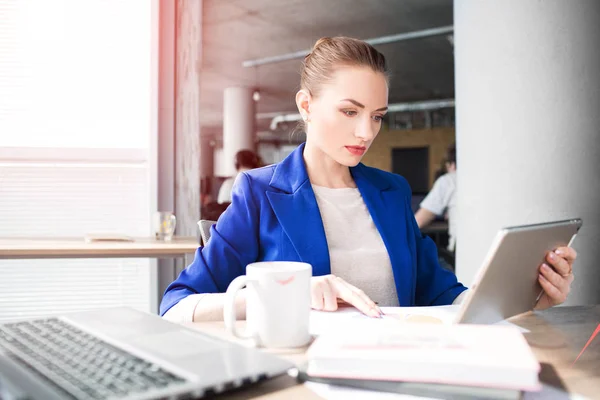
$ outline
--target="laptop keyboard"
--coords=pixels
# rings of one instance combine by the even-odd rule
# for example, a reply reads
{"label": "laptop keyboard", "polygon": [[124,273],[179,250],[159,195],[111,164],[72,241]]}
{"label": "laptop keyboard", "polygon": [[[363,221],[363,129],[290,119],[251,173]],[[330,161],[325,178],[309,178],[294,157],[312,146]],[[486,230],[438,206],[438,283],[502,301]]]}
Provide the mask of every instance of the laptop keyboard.
{"label": "laptop keyboard", "polygon": [[100,339],[56,318],[32,321],[0,325],[0,346],[20,362],[26,365],[76,399],[116,399],[135,394],[141,394],[150,390],[182,385],[186,380],[129,353],[111,345]]}

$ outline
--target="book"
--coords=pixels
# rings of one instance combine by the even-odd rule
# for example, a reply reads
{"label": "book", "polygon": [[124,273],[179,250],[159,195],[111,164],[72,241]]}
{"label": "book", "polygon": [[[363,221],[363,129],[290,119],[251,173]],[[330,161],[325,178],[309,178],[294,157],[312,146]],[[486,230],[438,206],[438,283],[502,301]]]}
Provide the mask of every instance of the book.
{"label": "book", "polygon": [[540,365],[519,330],[511,326],[470,325],[403,324],[400,328],[355,330],[341,335],[339,331],[319,336],[307,351],[308,363],[306,373],[314,377],[356,379],[363,380],[424,383],[521,391],[536,391],[540,390],[539,377]]}

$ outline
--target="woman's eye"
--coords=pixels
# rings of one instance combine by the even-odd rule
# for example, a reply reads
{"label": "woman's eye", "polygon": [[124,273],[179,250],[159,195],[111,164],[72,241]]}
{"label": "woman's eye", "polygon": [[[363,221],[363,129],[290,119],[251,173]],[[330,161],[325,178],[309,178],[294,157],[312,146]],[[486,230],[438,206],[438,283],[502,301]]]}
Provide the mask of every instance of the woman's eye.
{"label": "woman's eye", "polygon": [[374,117],[373,115],[373,120],[377,122],[381,122],[383,120],[383,116],[379,115],[375,115]]}
{"label": "woman's eye", "polygon": [[355,116],[357,113],[356,111],[350,110],[345,110],[343,111],[342,111],[345,115],[351,117],[351,116]]}

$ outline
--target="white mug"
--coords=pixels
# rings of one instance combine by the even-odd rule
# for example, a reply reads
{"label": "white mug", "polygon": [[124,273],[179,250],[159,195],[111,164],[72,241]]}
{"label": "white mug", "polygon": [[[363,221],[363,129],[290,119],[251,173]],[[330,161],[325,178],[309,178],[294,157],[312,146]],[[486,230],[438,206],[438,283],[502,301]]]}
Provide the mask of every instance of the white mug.
{"label": "white mug", "polygon": [[[246,269],[246,275],[238,277],[231,282],[226,292],[224,310],[224,319],[227,330],[235,336],[244,339],[253,339],[256,346],[278,348],[286,348],[299,347],[306,345],[311,339],[309,332],[309,318],[311,306],[310,281],[312,274],[312,268],[310,264],[297,262],[272,261],[274,262],[260,262],[249,264]],[[236,319],[234,302],[236,295],[243,286],[247,286],[246,307],[247,328],[245,333],[240,333],[235,326]]]}

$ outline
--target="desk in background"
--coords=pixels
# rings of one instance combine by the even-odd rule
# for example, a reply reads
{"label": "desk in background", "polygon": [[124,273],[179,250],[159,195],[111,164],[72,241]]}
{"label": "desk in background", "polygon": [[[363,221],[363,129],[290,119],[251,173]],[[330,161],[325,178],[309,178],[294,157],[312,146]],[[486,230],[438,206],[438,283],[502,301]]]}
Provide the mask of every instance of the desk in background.
{"label": "desk in background", "polygon": [[[565,387],[572,393],[576,393],[589,398],[597,398],[600,394],[600,338],[595,339],[575,365],[572,364],[600,322],[600,305],[595,306],[557,307],[540,312],[528,313],[512,318],[510,321],[530,331],[525,335],[538,361],[550,364],[554,367]],[[303,400],[322,399],[318,395],[289,376],[285,375],[245,389],[221,395],[219,399],[246,399],[250,398]],[[193,328],[215,336],[240,343],[244,342],[234,338],[225,331],[223,322],[192,323]],[[279,350],[265,350],[291,361],[298,365],[306,362],[305,353],[308,347],[299,349]],[[238,322],[240,328],[245,328],[245,321]],[[545,399],[545,396],[533,395],[537,399]]]}
{"label": "desk in background", "polygon": [[196,237],[175,237],[170,241],[157,240],[152,237],[134,237],[132,241],[100,241],[86,242],[84,238],[12,238],[0,237],[0,260],[5,259],[67,259],[71,258],[84,259],[113,258],[166,258],[174,260],[173,267],[169,267],[150,271],[151,281],[158,280],[156,289],[150,289],[157,294],[151,294],[150,303],[151,310],[157,310],[161,297],[160,297],[166,286],[160,282],[172,282],[182,270],[193,261],[195,252],[200,245]]}
{"label": "desk in background", "polygon": [[[435,221],[421,229],[421,233],[425,235],[429,235],[434,241],[438,247],[445,247],[447,244],[447,238],[449,226],[447,221]],[[444,239],[444,242],[441,240]]]}
{"label": "desk in background", "polygon": [[170,241],[163,241],[152,238],[136,238],[132,241],[100,241],[88,243],[82,238],[0,238],[0,259],[38,259],[61,258],[181,258],[185,260],[186,255],[194,254],[199,245],[198,239],[194,237],[175,237]]}

